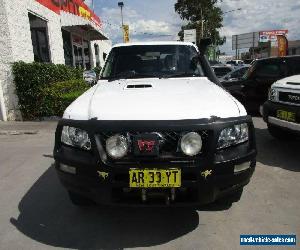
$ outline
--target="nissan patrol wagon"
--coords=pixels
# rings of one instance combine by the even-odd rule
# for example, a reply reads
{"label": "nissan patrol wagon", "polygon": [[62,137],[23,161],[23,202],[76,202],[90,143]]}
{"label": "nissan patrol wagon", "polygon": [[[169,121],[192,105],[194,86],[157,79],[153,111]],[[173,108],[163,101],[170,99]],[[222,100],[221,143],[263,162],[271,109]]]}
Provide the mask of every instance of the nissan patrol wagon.
{"label": "nissan patrol wagon", "polygon": [[239,199],[244,187],[250,180],[256,165],[256,148],[254,130],[252,120],[240,103],[221,87],[206,58],[193,43],[176,42],[123,43],[113,47],[107,59],[98,83],[73,102],[65,111],[57,126],[54,153],[55,165],[59,177],[69,194],[71,201],[78,206],[94,202],[107,205],[144,206],[196,206],[222,199],[235,201]]}
{"label": "nissan patrol wagon", "polygon": [[263,116],[265,121],[268,125],[268,129],[271,135],[277,138],[283,139],[290,138],[295,135],[300,135],[300,75],[296,75],[289,77],[285,78],[278,81],[273,84],[269,92],[269,100],[264,104],[263,109]]}

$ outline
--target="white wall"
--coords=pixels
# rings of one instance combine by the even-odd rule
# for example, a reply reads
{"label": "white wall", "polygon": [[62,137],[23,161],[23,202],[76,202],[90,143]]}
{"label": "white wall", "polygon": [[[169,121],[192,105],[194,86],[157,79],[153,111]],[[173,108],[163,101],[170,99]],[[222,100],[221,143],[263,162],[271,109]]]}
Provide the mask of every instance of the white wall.
{"label": "white wall", "polygon": [[11,63],[13,62],[11,33],[8,27],[9,23],[8,18],[8,14],[6,0],[0,0],[0,59],[0,120],[6,120],[8,115],[13,116],[14,114],[9,110],[13,110],[14,106],[13,100],[15,95],[14,94],[14,86],[11,86],[12,81],[11,76]]}
{"label": "white wall", "polygon": [[96,61],[94,45],[97,44],[99,46],[99,50],[100,66],[103,67],[105,62],[103,57],[103,53],[106,53],[108,55],[112,47],[112,43],[111,40],[99,40],[95,41],[92,41],[91,44],[91,52],[92,58],[91,56],[92,62],[92,68],[96,66]]}
{"label": "white wall", "polygon": [[15,88],[11,71],[11,64],[16,61],[33,62],[34,60],[28,12],[34,14],[47,21],[48,35],[51,62],[57,64],[64,64],[64,59],[63,42],[61,33],[60,16],[33,0],[0,0],[0,29],[1,33],[0,42],[0,67],[1,71],[0,80],[2,87],[7,118],[8,120],[21,119],[20,113],[18,109],[18,101],[15,92]]}
{"label": "white wall", "polygon": [[[28,14],[29,12],[47,21],[49,48],[51,62],[55,64],[65,64],[64,56],[63,43],[61,28],[61,16],[45,7],[34,0],[0,0],[0,84],[1,88],[0,95],[0,120],[5,120],[5,116],[9,120],[21,119],[21,115],[18,108],[18,99],[15,90],[11,68],[12,63],[17,61],[32,62],[34,61],[34,57],[31,36]],[[104,66],[103,53],[108,54],[111,48],[111,41],[95,41],[99,44],[100,54],[100,63],[102,67]],[[94,42],[91,42],[92,64],[96,65],[96,61],[94,53]]]}

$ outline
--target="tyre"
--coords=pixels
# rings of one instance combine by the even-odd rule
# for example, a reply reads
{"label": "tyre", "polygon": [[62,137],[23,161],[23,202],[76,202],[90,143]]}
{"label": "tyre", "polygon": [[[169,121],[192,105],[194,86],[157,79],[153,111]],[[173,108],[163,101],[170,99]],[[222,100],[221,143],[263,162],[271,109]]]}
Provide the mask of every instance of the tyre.
{"label": "tyre", "polygon": [[220,204],[232,204],[233,202],[237,202],[239,201],[241,197],[243,192],[243,188],[240,188],[236,190],[223,197],[216,201]]}
{"label": "tyre", "polygon": [[278,139],[284,140],[288,140],[292,138],[292,134],[287,131],[280,128],[281,127],[274,126],[269,123],[268,124],[268,130],[270,134],[274,137]]}
{"label": "tyre", "polygon": [[77,206],[89,206],[94,205],[94,202],[91,200],[79,194],[69,191],[68,190],[69,197],[72,203]]}

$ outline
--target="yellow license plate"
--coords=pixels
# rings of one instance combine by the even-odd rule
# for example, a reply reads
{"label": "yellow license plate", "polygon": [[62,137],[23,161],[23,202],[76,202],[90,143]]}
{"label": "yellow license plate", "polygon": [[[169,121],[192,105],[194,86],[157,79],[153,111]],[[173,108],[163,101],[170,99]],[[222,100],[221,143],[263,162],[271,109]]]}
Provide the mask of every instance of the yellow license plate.
{"label": "yellow license plate", "polygon": [[296,114],[293,112],[286,111],[282,110],[277,110],[277,118],[278,118],[282,120],[293,122],[297,121],[296,120]]}
{"label": "yellow license plate", "polygon": [[171,188],[180,187],[181,185],[181,170],[176,168],[173,168],[169,169],[130,169],[129,172],[129,186],[133,188]]}

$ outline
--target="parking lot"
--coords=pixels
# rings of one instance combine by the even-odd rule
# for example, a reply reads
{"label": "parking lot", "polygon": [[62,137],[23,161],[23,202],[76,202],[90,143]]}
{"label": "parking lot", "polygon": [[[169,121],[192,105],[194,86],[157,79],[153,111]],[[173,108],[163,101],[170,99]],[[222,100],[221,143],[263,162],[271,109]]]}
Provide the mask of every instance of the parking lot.
{"label": "parking lot", "polygon": [[300,158],[299,141],[279,141],[270,136],[264,123],[261,118],[254,118],[256,130],[258,153],[256,170],[249,185],[245,189],[241,200],[230,207],[224,207],[216,205],[204,207],[198,210],[184,209],[134,209],[93,207],[82,209],[73,206],[69,200],[66,192],[58,181],[56,174],[52,166],[53,161],[52,154],[54,140],[55,122],[33,123],[0,123],[0,207],[0,249],[50,249],[55,247],[77,249],[118,249],[131,248],[176,249],[248,249],[239,245],[239,234],[295,234],[299,236],[300,230]]}

